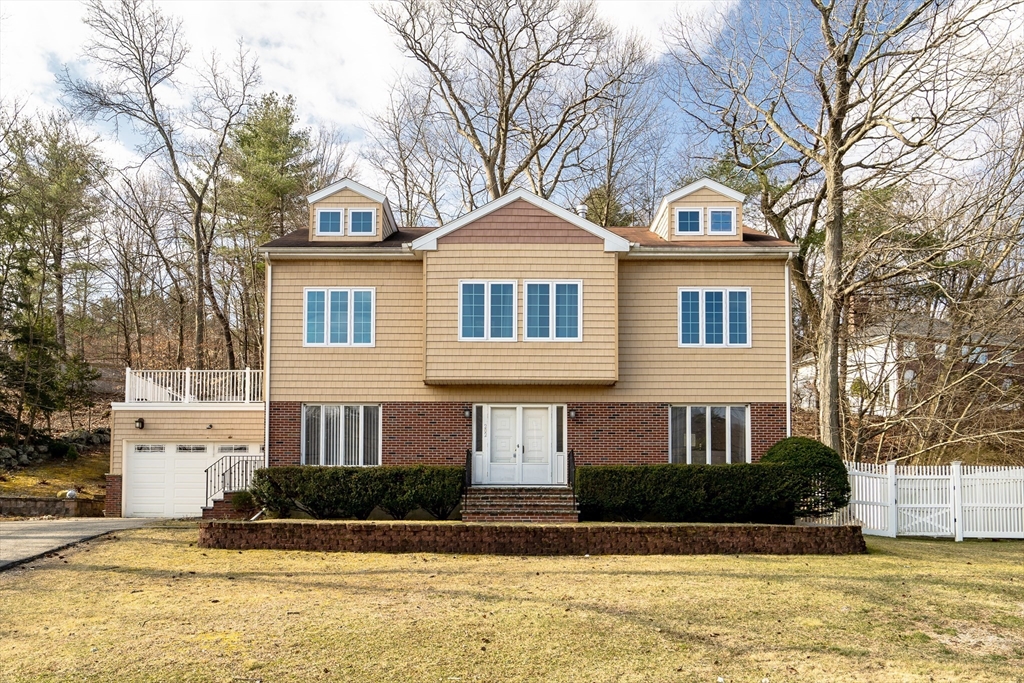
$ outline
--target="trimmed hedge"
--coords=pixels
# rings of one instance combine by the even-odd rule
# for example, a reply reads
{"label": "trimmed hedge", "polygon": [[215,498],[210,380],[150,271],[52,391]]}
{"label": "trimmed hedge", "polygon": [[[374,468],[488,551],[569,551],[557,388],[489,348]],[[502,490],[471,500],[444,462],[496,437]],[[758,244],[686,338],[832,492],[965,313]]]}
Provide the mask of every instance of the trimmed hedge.
{"label": "trimmed hedge", "polygon": [[288,517],[293,510],[299,510],[317,519],[366,518],[378,506],[397,519],[402,519],[415,508],[422,508],[438,519],[446,519],[460,502],[464,483],[464,468],[460,466],[421,466],[335,467],[287,466],[258,469],[255,473],[251,491],[257,503],[275,516]]}
{"label": "trimmed hedge", "polygon": [[835,450],[815,440],[804,437],[791,437],[782,440],[772,446],[759,461],[765,464],[781,464],[789,467],[801,475],[802,491],[796,506],[796,516],[801,517],[818,517],[827,516],[847,505],[851,494],[848,474],[841,458]]}
{"label": "trimmed hedge", "polygon": [[782,465],[740,464],[730,465],[690,465],[664,464],[628,466],[583,466],[577,468],[575,491],[582,521],[607,520],[685,522],[713,522],[793,524],[798,501],[804,490],[802,476],[792,468]]}

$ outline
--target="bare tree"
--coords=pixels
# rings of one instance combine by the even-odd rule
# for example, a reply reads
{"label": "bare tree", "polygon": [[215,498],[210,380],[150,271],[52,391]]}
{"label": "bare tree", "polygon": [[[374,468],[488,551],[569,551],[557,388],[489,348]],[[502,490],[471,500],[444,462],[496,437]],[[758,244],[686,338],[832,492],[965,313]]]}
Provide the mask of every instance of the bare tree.
{"label": "bare tree", "polygon": [[[180,21],[163,13],[154,4],[136,0],[123,0],[113,3],[91,0],[84,23],[93,31],[93,39],[86,45],[85,56],[101,71],[98,79],[76,79],[66,69],[60,80],[65,92],[86,115],[130,123],[144,137],[139,149],[147,159],[155,157],[178,186],[188,207],[193,255],[193,292],[195,312],[195,367],[206,367],[205,340],[206,302],[211,290],[209,284],[210,253],[214,240],[208,200],[221,168],[230,130],[245,112],[259,79],[256,65],[242,46],[228,68],[213,54],[200,69],[190,72],[199,85],[193,92],[185,92],[181,78],[189,53]],[[224,330],[229,364],[234,368],[234,353],[229,332]],[[183,109],[170,104],[176,96],[191,102]]]}
{"label": "bare tree", "polygon": [[529,0],[513,3],[497,0],[466,3],[455,0],[408,0],[376,7],[377,14],[392,28],[403,50],[421,66],[426,94],[416,103],[432,105],[422,118],[437,131],[426,138],[443,146],[452,179],[462,194],[463,209],[474,209],[482,195],[492,200],[525,183],[540,196],[550,197],[567,177],[581,172],[584,143],[596,124],[594,114],[606,104],[612,88],[641,82],[646,64],[646,49],[635,37],[619,41],[613,27],[598,18],[593,2],[561,2],[557,0]]}
{"label": "bare tree", "polygon": [[969,134],[1001,105],[1002,80],[1020,63],[1020,53],[1013,41],[1016,20],[1008,10],[1016,1],[972,2],[848,0],[844,2],[805,1],[797,5],[752,3],[702,19],[681,19],[672,34],[673,55],[683,85],[694,95],[687,113],[711,135],[722,135],[744,164],[763,173],[774,190],[769,192],[769,206],[779,203],[779,195],[796,194],[795,204],[805,210],[805,233],[821,243],[820,287],[815,302],[801,288],[801,274],[796,278],[802,302],[815,305],[813,337],[818,369],[819,428],[821,439],[833,448],[842,449],[840,373],[842,318],[856,272],[845,257],[847,197],[860,189],[902,183],[918,169],[941,167],[940,159],[964,160],[975,156]]}

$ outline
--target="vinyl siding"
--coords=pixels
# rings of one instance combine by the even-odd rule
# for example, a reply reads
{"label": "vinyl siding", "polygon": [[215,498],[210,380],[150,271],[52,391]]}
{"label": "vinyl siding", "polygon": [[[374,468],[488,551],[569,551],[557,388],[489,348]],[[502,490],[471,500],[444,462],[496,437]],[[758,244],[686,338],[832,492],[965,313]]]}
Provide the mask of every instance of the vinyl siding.
{"label": "vinyl siding", "polygon": [[[479,384],[510,383],[610,383],[616,381],[616,256],[604,251],[602,241],[589,244],[563,244],[556,247],[540,244],[445,244],[436,252],[428,252],[425,257],[426,282],[425,379],[428,383],[472,383]],[[459,341],[459,280],[513,280],[517,282],[517,342]],[[524,341],[525,285],[526,280],[582,280],[582,341]]]}
{"label": "vinyl siding", "polygon": [[[272,328],[269,401],[377,402],[392,401],[563,402],[567,401],[748,402],[785,402],[786,394],[784,260],[662,260],[621,258],[584,244],[558,247],[559,258],[551,257],[551,246],[523,245],[497,247],[475,244],[454,244],[426,254],[426,261],[275,260],[273,265]],[[563,385],[425,385],[425,328],[434,346],[440,372],[469,372],[451,367],[474,359],[513,379],[526,362],[505,347],[581,347],[572,342],[452,342],[457,339],[457,279],[519,279],[519,336],[522,340],[522,278],[584,278],[584,341],[601,340],[592,355],[554,352],[575,373],[592,373],[591,362],[608,374],[613,363],[619,375],[615,386]],[[677,287],[750,286],[752,309],[752,347],[736,349],[679,348],[677,344]],[[314,286],[373,286],[377,288],[376,347],[303,348],[302,343],[302,288]],[[425,280],[439,285],[436,306],[425,327]],[[599,323],[592,333],[592,314]],[[562,367],[552,371],[567,374]]]}
{"label": "vinyl siding", "polygon": [[[309,206],[309,232],[311,241],[326,242],[356,242],[381,241],[397,229],[388,222],[383,205],[350,189],[343,189],[328,197]],[[343,235],[339,236],[331,235],[317,235],[316,230],[316,210],[325,208],[352,209],[375,209],[376,215],[376,233],[372,235],[348,235],[348,217],[347,212],[343,218]]]}
{"label": "vinyl siding", "polygon": [[[701,242],[732,241],[742,241],[743,209],[742,204],[724,196],[710,189],[705,188],[696,191],[677,201],[670,204],[666,213],[657,224],[653,226],[654,232],[663,238],[672,241]],[[679,208],[699,208],[703,210],[703,227],[706,234],[709,224],[709,218],[708,209],[713,208],[736,208],[737,235],[675,235],[675,210]]]}
{"label": "vinyl siding", "polygon": [[[263,443],[265,432],[264,412],[260,410],[204,410],[200,408],[176,410],[156,410],[121,408],[111,411],[111,439],[110,474],[122,474],[123,442],[156,444],[173,442],[192,443],[196,442],[224,444],[228,443],[249,444]],[[146,427],[142,430],[136,430],[134,423],[140,417],[144,418]],[[213,429],[207,429],[212,423]]]}

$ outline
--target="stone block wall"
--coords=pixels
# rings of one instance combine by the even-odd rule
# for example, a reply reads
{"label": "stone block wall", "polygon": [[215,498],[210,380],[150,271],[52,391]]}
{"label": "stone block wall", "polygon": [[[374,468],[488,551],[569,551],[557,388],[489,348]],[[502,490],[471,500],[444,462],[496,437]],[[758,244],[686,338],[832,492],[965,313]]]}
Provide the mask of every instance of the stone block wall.
{"label": "stone block wall", "polygon": [[852,554],[867,552],[860,526],[806,526],[679,524],[481,524],[450,522],[320,522],[286,521],[249,522],[207,521],[200,523],[199,543],[200,547],[236,550],[261,549],[349,552],[484,554],[505,555],[584,555],[797,554]]}

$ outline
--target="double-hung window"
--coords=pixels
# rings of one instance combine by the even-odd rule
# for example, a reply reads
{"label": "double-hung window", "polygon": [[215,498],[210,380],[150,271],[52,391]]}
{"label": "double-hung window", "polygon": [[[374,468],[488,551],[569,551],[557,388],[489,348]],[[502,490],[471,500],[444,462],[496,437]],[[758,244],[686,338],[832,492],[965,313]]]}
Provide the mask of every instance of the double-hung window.
{"label": "double-hung window", "polygon": [[676,234],[701,234],[703,231],[703,210],[698,208],[696,209],[676,209]]}
{"label": "double-hung window", "polygon": [[749,462],[749,411],[746,405],[724,405],[696,406],[670,406],[670,462],[676,464],[724,464]]}
{"label": "double-hung window", "polygon": [[736,234],[736,210],[733,208],[710,208],[708,212],[709,214],[709,234],[726,234],[731,235]]}
{"label": "double-hung window", "polygon": [[459,339],[469,341],[478,340],[515,341],[517,336],[517,294],[516,281],[460,281],[459,286]]}
{"label": "double-hung window", "polygon": [[751,305],[749,288],[718,289],[678,288],[679,346],[747,347],[751,345],[750,337]]}
{"label": "double-hung window", "polygon": [[373,346],[375,329],[374,311],[375,305],[375,290],[371,288],[320,289],[308,288],[305,292],[305,305],[304,346]]}
{"label": "double-hung window", "polygon": [[317,234],[326,235],[342,235],[342,229],[344,209],[318,209],[316,213],[317,223],[316,229]]}
{"label": "double-hung window", "polygon": [[525,310],[526,314],[525,337],[528,341],[550,340],[557,341],[582,341],[582,283],[578,281],[558,282],[544,282],[526,281],[525,286]]}
{"label": "double-hung window", "polygon": [[338,466],[375,466],[381,463],[380,414],[380,405],[341,405],[307,404],[303,406],[302,437],[302,464],[307,465]]}

